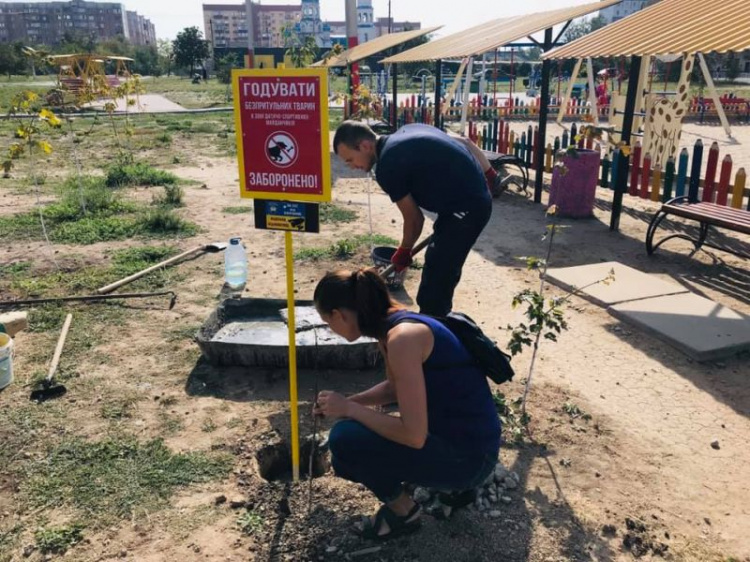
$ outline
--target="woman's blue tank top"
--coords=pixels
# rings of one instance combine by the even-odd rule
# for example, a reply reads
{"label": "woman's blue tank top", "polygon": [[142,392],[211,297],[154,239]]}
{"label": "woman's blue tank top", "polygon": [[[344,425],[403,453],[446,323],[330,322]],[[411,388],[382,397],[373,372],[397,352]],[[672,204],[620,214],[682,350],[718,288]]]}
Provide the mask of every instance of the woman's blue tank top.
{"label": "woman's blue tank top", "polygon": [[434,337],[433,351],[423,364],[426,389],[428,416],[428,430],[430,434],[444,438],[458,449],[468,452],[492,453],[498,450],[501,437],[500,421],[486,377],[472,362],[471,356],[454,334],[438,320],[429,316],[407,311],[398,311],[388,317],[389,330],[403,321],[423,323],[431,329]]}

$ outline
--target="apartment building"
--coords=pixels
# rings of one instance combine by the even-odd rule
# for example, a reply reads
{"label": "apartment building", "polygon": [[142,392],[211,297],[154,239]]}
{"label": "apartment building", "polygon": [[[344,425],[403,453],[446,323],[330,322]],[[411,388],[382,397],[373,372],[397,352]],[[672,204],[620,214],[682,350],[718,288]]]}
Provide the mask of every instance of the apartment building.
{"label": "apartment building", "polygon": [[[53,45],[61,42],[66,32],[92,36],[99,40],[122,36],[137,44],[155,44],[155,30],[150,21],[134,12],[132,19],[122,3],[106,2],[91,2],[83,0],[71,0],[69,1],[37,2],[0,2],[0,42],[20,41],[30,44],[44,44]],[[131,35],[131,21],[136,29]]]}
{"label": "apartment building", "polygon": [[[248,47],[248,36],[245,4],[203,4],[204,36],[214,48],[229,48]],[[300,21],[302,17],[301,5],[260,5],[252,3],[254,30],[254,46],[259,47],[282,48],[284,44],[283,30],[287,26],[294,28]]]}

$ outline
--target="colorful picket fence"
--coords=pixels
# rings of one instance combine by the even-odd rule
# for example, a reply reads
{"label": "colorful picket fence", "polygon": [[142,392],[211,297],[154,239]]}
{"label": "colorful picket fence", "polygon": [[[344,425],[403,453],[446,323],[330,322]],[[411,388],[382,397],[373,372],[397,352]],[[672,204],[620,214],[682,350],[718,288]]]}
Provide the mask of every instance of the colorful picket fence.
{"label": "colorful picket fence", "polygon": [[[734,164],[730,154],[721,159],[718,143],[713,142],[704,160],[704,146],[700,138],[695,144],[691,153],[684,147],[676,160],[671,157],[663,168],[652,168],[652,158],[648,153],[642,157],[640,142],[636,143],[632,150],[629,169],[623,173],[628,174],[627,191],[629,195],[656,201],[667,201],[673,197],[687,195],[693,201],[713,202],[719,205],[750,209],[750,191],[747,187],[747,176],[744,167],[733,173]],[[538,127],[529,126],[526,131],[517,134],[506,121],[494,120],[489,123],[478,124],[470,121],[468,137],[483,150],[515,155],[523,160],[528,168],[537,169],[537,148],[539,140]],[[578,126],[573,124],[569,133],[565,131],[546,146],[542,165],[547,173],[552,173],[556,154],[575,142],[579,148],[602,149],[590,139],[577,139]],[[606,155],[602,158],[600,166],[599,187],[613,189],[617,183],[619,151],[614,151],[611,156]]]}
{"label": "colorful picket fence", "polygon": [[[497,119],[526,119],[538,117],[540,109],[540,96],[528,101],[518,97],[494,98],[488,95],[472,97],[467,111],[468,119],[490,121]],[[397,107],[397,124],[419,123],[434,124],[434,109],[432,101],[416,94],[411,94]],[[744,122],[750,122],[750,99],[740,98],[727,95],[720,98],[724,110],[728,117]],[[685,118],[702,122],[707,118],[715,119],[718,115],[713,99],[695,97],[690,103]],[[591,115],[591,107],[587,98],[571,98],[565,106],[564,117],[569,120],[581,119]],[[463,107],[453,100],[443,115],[443,121],[456,121],[461,119]],[[393,122],[393,104],[387,100],[376,106],[378,117]],[[608,96],[603,96],[598,100],[597,109],[599,120],[609,120],[610,109]],[[552,96],[548,114],[553,118],[559,114],[559,100]]]}

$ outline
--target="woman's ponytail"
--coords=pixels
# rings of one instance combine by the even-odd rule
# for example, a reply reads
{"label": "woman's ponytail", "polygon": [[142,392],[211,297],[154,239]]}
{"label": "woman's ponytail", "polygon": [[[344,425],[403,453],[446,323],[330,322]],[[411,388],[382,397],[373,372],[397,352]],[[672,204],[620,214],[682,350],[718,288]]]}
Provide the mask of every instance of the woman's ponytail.
{"label": "woman's ponytail", "polygon": [[328,272],[315,288],[314,299],[317,310],[329,313],[335,309],[348,309],[356,312],[359,329],[362,335],[377,338],[384,337],[387,330],[387,316],[392,310],[401,307],[391,297],[386,285],[382,278],[375,269],[369,268],[352,272],[344,271]]}

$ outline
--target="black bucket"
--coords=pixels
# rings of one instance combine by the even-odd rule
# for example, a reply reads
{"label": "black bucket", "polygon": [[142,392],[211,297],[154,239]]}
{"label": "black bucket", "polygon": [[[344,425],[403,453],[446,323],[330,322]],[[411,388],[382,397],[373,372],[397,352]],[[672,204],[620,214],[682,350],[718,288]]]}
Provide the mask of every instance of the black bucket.
{"label": "black bucket", "polygon": [[[382,271],[382,270],[391,265],[391,259],[396,250],[396,248],[388,246],[381,246],[372,248],[371,257],[376,268]],[[396,272],[395,270],[384,279],[389,289],[400,289],[403,285],[407,269],[405,269],[400,272]]]}

